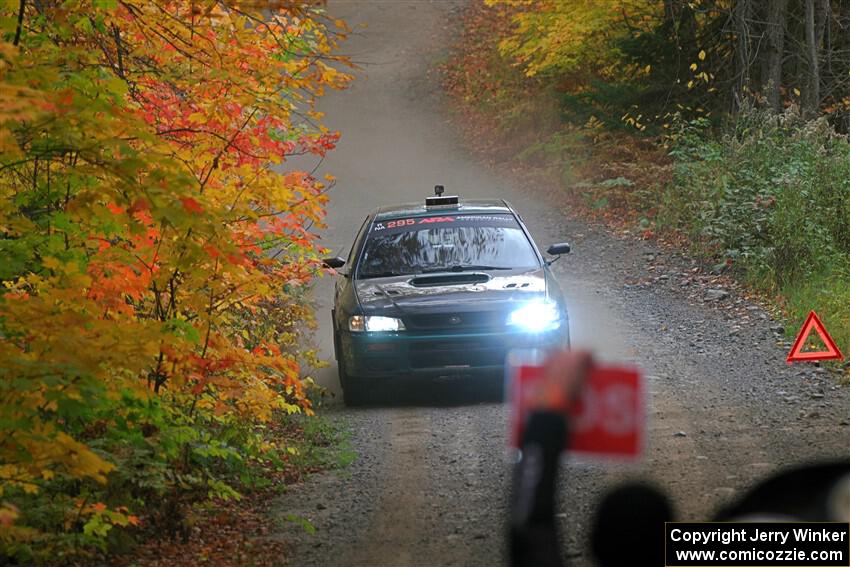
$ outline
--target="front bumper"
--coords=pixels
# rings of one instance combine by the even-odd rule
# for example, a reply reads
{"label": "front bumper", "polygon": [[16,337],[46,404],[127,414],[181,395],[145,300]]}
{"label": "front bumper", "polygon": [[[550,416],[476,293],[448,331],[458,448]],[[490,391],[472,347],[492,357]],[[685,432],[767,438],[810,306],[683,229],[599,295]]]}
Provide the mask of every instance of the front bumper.
{"label": "front bumper", "polygon": [[558,329],[549,332],[537,334],[516,331],[447,333],[425,333],[408,331],[395,333],[341,333],[338,356],[343,359],[347,373],[350,377],[371,378],[461,377],[482,374],[495,374],[503,372],[506,357],[509,351],[516,348],[556,348],[566,346],[568,341],[568,323],[564,322]]}

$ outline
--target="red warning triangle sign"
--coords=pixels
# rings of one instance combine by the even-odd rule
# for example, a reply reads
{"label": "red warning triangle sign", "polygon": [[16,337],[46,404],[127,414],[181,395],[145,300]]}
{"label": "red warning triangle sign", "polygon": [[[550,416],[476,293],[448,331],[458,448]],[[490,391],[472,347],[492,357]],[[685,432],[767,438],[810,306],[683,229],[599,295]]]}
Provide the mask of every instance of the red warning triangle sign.
{"label": "red warning triangle sign", "polygon": [[[838,359],[843,359],[843,356],[835,343],[826,330],[823,324],[815,312],[811,310],[797,337],[787,358],[788,363],[800,361],[808,361]],[[827,348],[827,351],[807,352],[803,352],[806,341],[811,332],[812,328],[814,328]]]}

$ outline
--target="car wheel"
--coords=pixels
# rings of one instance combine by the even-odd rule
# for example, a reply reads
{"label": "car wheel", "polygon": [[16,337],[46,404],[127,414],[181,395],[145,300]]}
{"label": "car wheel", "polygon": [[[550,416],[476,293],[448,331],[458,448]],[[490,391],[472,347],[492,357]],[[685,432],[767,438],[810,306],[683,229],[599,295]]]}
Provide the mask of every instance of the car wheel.
{"label": "car wheel", "polygon": [[342,357],[338,362],[338,368],[340,383],[343,390],[343,400],[345,405],[349,407],[363,406],[370,401],[370,392],[367,384],[363,380],[351,377],[347,372]]}

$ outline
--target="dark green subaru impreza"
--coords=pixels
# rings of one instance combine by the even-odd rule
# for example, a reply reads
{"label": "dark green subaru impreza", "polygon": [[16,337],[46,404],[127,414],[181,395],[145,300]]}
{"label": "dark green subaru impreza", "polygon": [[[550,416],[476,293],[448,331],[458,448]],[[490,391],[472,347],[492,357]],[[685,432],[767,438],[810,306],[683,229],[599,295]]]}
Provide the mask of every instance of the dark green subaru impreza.
{"label": "dark green subaru impreza", "polygon": [[[501,380],[507,353],[511,348],[569,346],[569,319],[562,293],[548,267],[552,261],[543,258],[517,212],[504,200],[462,200],[454,196],[442,196],[442,187],[437,185],[435,195],[421,202],[381,208],[368,215],[355,239],[348,260],[337,258],[324,260],[327,267],[340,268],[335,290],[333,315],[334,345],[346,405],[367,403],[378,386],[414,379],[467,378],[493,383]],[[555,257],[570,251],[568,243],[550,245],[547,252]]]}

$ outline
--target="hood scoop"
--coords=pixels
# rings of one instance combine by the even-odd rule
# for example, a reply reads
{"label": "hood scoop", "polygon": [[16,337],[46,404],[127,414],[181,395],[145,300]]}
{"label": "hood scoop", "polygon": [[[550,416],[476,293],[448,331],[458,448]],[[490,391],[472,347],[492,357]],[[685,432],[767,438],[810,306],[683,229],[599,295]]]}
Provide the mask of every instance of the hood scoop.
{"label": "hood scoop", "polygon": [[410,285],[418,287],[472,284],[484,283],[490,280],[490,276],[484,273],[472,273],[445,274],[421,276],[414,278],[409,281]]}

